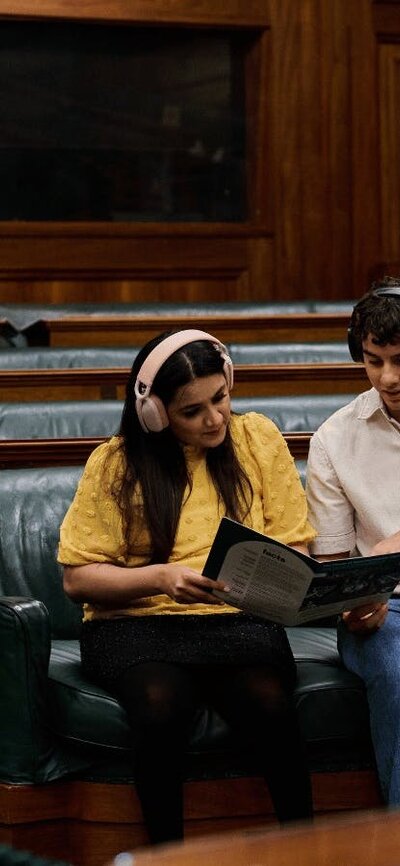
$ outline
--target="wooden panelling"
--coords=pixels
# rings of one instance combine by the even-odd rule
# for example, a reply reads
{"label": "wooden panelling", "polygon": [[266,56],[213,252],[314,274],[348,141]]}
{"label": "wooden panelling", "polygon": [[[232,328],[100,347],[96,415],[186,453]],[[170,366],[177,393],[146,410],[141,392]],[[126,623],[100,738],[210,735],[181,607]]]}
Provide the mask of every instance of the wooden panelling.
{"label": "wooden panelling", "polygon": [[[381,182],[381,243],[384,260],[395,260],[399,258],[400,229],[400,76],[400,44],[385,44],[379,45],[380,102],[381,106],[380,119],[380,141],[381,149],[380,154]],[[400,36],[400,9],[399,11],[399,38]]]}
{"label": "wooden panelling", "polygon": [[[272,274],[272,251],[270,240],[255,236],[249,227],[232,226],[228,229],[223,226],[163,226],[156,224],[129,226],[82,226],[79,230],[74,225],[17,226],[10,230],[0,223],[0,303],[13,302],[17,299],[29,303],[41,303],[174,301],[263,299],[265,292],[252,292],[252,286],[262,285],[264,289]],[[257,272],[257,282],[251,283]]]}
{"label": "wooden panelling", "polygon": [[39,4],[32,0],[25,0],[20,4],[0,0],[0,18],[60,19],[138,25],[146,24],[220,28],[230,27],[246,35],[244,62],[246,100],[246,165],[248,200],[247,217],[243,223],[148,223],[35,223],[29,224],[3,223],[0,229],[0,302],[9,300],[13,290],[18,297],[21,289],[25,300],[28,288],[30,302],[41,302],[39,280],[45,279],[49,302],[89,301],[95,299],[121,301],[160,300],[218,300],[266,297],[274,276],[272,239],[271,188],[274,172],[266,171],[270,153],[271,127],[269,112],[268,88],[271,77],[268,5],[261,0],[233,0],[228,4],[219,0],[123,0],[86,0],[80,3],[63,0],[46,0]]}
{"label": "wooden panelling", "polygon": [[87,278],[78,272],[75,278],[61,279],[57,274],[54,279],[37,279],[35,274],[19,279],[0,281],[0,304],[15,303],[17,297],[20,303],[36,304],[115,303],[167,302],[180,301],[184,302],[209,301],[222,301],[241,300],[247,297],[248,275],[245,271],[238,273],[222,272],[218,274],[206,274],[201,277],[175,275],[170,279],[166,273],[133,279],[129,276],[118,279],[105,279],[101,276],[93,278],[93,270],[91,276]]}
{"label": "wooden panelling", "polygon": [[32,0],[0,0],[0,15],[11,17],[26,16],[33,18],[68,18],[73,19],[117,22],[151,23],[177,23],[189,25],[198,25],[202,24],[244,26],[264,26],[267,22],[265,0],[230,0],[228,5],[225,0],[163,0],[90,0],[40,0],[40,4]]}
{"label": "wooden panelling", "polygon": [[275,225],[276,251],[276,273],[280,296],[321,296],[327,298],[358,295],[365,288],[368,263],[373,263],[377,252],[376,177],[376,130],[371,119],[371,102],[374,109],[374,67],[370,60],[373,48],[370,0],[336,0],[332,2],[310,0],[294,3],[289,0],[277,0],[270,5],[273,14],[275,133],[277,167]]}
{"label": "wooden panelling", "polygon": [[0,223],[0,301],[50,302],[178,300],[292,300],[305,298],[344,299],[358,296],[368,288],[370,276],[379,261],[400,261],[400,203],[398,62],[400,42],[400,3],[374,0],[229,0],[80,0],[0,0],[0,17],[111,22],[243,29],[249,37],[246,59],[246,93],[248,116],[247,155],[247,186],[250,191],[249,218],[245,224],[169,224],[34,224]]}
{"label": "wooden panelling", "polygon": [[[280,396],[302,394],[319,394],[356,393],[366,390],[369,384],[363,365],[351,363],[235,365],[235,381],[233,396],[273,396]],[[70,368],[72,369],[0,370],[0,401],[7,402],[118,399],[124,399],[126,384],[130,370],[123,368],[104,368],[100,369]]]}

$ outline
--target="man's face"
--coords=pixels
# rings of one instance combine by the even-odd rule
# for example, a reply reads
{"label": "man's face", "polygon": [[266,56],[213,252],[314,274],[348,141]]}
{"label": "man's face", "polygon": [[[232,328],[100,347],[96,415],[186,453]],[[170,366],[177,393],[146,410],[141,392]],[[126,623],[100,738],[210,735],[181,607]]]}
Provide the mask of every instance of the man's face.
{"label": "man's face", "polygon": [[365,368],[369,379],[372,385],[379,393],[390,415],[398,421],[400,421],[400,343],[393,344],[389,343],[384,346],[379,346],[374,343],[372,337],[374,335],[369,334],[367,339],[362,343]]}

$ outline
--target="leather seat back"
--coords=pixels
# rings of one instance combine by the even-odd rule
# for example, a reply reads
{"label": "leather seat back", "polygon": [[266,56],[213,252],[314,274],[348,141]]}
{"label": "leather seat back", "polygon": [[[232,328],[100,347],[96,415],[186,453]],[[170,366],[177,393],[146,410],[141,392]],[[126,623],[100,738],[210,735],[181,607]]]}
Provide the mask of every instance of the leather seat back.
{"label": "leather seat back", "polygon": [[42,468],[3,470],[0,475],[0,594],[4,596],[18,596],[37,599],[43,602],[49,612],[53,636],[61,638],[69,638],[77,636],[82,615],[81,608],[69,600],[63,591],[62,580],[62,570],[56,560],[60,525],[75,492],[83,467],[51,467]]}

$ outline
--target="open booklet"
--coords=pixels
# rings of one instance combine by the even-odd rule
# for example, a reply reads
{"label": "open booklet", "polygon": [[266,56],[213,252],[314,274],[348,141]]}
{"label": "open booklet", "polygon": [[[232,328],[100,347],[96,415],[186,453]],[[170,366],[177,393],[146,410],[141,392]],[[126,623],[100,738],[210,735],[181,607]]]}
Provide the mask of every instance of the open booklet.
{"label": "open booklet", "polygon": [[366,557],[357,557],[319,562],[269,537],[259,533],[233,520],[223,517],[202,573],[209,578],[223,580],[229,588],[228,592],[213,592],[217,597],[243,610],[285,625],[295,625],[320,618],[328,617],[370,602],[387,601],[400,579],[400,552]]}

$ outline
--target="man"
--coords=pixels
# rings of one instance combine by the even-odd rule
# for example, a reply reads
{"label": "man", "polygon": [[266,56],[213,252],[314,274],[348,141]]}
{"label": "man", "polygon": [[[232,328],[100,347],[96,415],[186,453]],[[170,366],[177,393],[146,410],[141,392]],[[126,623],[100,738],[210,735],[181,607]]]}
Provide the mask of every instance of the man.
{"label": "man", "polygon": [[[348,335],[350,352],[354,360],[363,362],[372,387],[332,415],[312,437],[307,468],[307,494],[311,522],[319,534],[312,546],[313,555],[322,560],[357,555],[379,554],[400,551],[400,279],[385,278],[357,303],[352,314]],[[338,628],[338,647],[345,666],[361,676],[366,686],[370,712],[371,732],[383,797],[388,805],[400,807],[400,598],[395,592],[388,604],[375,604],[358,608],[344,614]]]}

